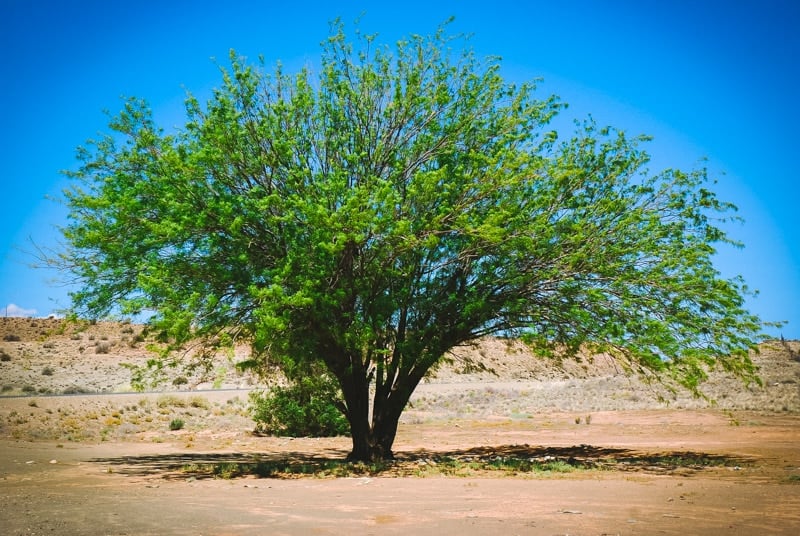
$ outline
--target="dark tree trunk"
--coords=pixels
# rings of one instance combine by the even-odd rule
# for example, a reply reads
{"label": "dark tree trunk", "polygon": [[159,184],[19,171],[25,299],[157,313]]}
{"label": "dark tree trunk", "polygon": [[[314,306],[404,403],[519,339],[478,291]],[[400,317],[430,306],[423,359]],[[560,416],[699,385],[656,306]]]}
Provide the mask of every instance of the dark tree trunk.
{"label": "dark tree trunk", "polygon": [[394,459],[394,455],[392,449],[398,427],[400,412],[392,413],[374,416],[372,424],[365,420],[355,424],[351,422],[351,433],[353,448],[347,460],[369,462]]}
{"label": "dark tree trunk", "polygon": [[[338,380],[344,400],[343,409],[350,426],[352,450],[348,456],[349,461],[371,462],[394,459],[392,448],[396,437],[400,417],[414,391],[428,367],[416,366],[409,369],[395,369],[389,374],[370,372],[360,356],[325,348],[323,355],[336,357],[327,362],[328,368]],[[370,383],[376,381],[374,400],[370,400]]]}
{"label": "dark tree trunk", "polygon": [[345,395],[348,408],[348,417],[351,427],[351,435],[353,448],[348,457],[349,460],[366,462],[393,459],[392,447],[396,435],[400,412],[390,412],[388,406],[378,406],[373,409],[372,421],[370,424],[368,407],[370,403],[368,389],[360,390],[358,400],[350,399]]}
{"label": "dark tree trunk", "polygon": [[368,409],[370,404],[368,384],[365,378],[364,388],[354,389],[348,388],[346,392],[343,384],[343,391],[348,409],[348,417],[351,427],[353,450],[348,456],[348,460],[367,462],[394,459],[392,447],[396,437],[400,417],[419,379],[404,377],[397,382],[386,396],[382,396],[379,388],[374,401],[372,419],[370,423]]}

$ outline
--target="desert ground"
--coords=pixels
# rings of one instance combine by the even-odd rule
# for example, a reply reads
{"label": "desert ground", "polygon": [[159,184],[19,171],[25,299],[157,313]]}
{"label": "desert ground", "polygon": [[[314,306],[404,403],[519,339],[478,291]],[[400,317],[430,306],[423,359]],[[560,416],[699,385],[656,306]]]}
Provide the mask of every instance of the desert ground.
{"label": "desert ground", "polygon": [[495,339],[461,350],[420,387],[402,420],[395,447],[396,462],[353,466],[342,463],[349,449],[349,438],[288,438],[255,436],[248,410],[248,392],[260,382],[230,366],[239,355],[220,356],[218,367],[204,375],[177,373],[157,391],[132,392],[130,364],[143,364],[150,356],[142,326],[123,323],[68,323],[60,320],[0,318],[0,526],[3,534],[83,534],[87,535],[158,534],[254,535],[259,534],[547,534],[800,534],[800,341],[765,342],[753,357],[760,369],[763,385],[748,385],[715,372],[705,388],[709,400],[671,393],[625,376],[608,358],[557,364],[534,359],[522,345]]}

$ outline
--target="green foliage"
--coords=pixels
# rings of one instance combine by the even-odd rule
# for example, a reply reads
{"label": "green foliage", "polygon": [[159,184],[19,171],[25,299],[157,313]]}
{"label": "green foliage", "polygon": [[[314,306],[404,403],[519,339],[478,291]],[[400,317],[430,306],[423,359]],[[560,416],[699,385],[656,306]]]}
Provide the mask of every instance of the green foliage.
{"label": "green foliage", "polygon": [[347,420],[334,402],[339,399],[338,388],[334,380],[324,374],[301,377],[286,387],[276,386],[265,392],[252,392],[250,396],[252,414],[256,424],[256,430],[260,433],[282,436],[297,437],[307,436],[314,437],[323,437],[347,435],[349,428]]}
{"label": "green foliage", "polygon": [[176,431],[180,430],[184,427],[185,423],[182,419],[178,418],[171,420],[170,424],[169,425],[169,429],[172,431]]}
{"label": "green foliage", "polygon": [[[748,380],[757,380],[747,353],[761,332],[762,322],[743,308],[748,289],[741,279],[723,279],[712,263],[716,243],[735,243],[718,227],[736,208],[716,198],[706,170],[649,172],[644,138],[587,122],[562,139],[548,125],[562,105],[555,96],[537,97],[535,84],[510,85],[501,78],[498,59],[481,60],[441,29],[433,37],[413,36],[390,49],[361,34],[353,45],[337,23],[323,48],[318,76],[305,69],[294,75],[247,63],[233,53],[221,85],[205,105],[189,96],[184,128],[168,134],[155,124],[146,102],[131,98],[110,122],[111,133],[77,150],[81,165],[66,196],[71,222],[62,230],[69,247],[56,262],[85,284],[73,297],[76,309],[89,317],[155,311],[150,323],[163,354],[149,363],[157,376],[175,367],[174,350],[198,337],[212,349],[221,335],[251,341],[257,364],[323,365],[341,386],[344,410],[352,427],[355,458],[389,457],[399,417],[419,381],[453,347],[492,333],[521,335],[544,355],[572,355],[581,347],[612,353],[626,370],[697,391],[709,367],[721,367]],[[209,353],[192,354],[202,367]]]}

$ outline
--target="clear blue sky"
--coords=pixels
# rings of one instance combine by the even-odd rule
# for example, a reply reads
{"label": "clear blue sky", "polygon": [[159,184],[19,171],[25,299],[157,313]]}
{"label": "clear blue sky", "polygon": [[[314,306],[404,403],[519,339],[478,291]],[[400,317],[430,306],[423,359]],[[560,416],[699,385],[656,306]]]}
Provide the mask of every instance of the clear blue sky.
{"label": "clear blue sky", "polygon": [[669,167],[692,168],[705,156],[721,197],[737,204],[747,223],[728,227],[732,236],[747,243],[743,250],[726,249],[718,255],[719,270],[728,277],[741,274],[760,295],[749,306],[764,319],[791,322],[777,333],[800,339],[800,188],[797,181],[800,109],[796,95],[800,74],[800,2],[785,0],[494,1],[318,2],[235,1],[133,1],[0,0],[0,120],[0,185],[0,310],[42,316],[69,305],[66,287],[53,283],[58,274],[29,268],[31,241],[43,246],[55,245],[58,235],[54,227],[65,223],[65,210],[44,197],[58,195],[67,183],[59,171],[75,167],[74,148],[105,129],[107,119],[102,110],[119,111],[122,95],[142,97],[150,101],[158,120],[168,127],[180,124],[184,87],[201,96],[220,82],[214,58],[224,65],[230,48],[253,59],[262,53],[270,64],[280,59],[290,69],[314,64],[331,20],[339,15],[348,25],[363,13],[361,28],[389,44],[410,33],[428,34],[451,15],[457,17],[450,31],[474,34],[472,42],[477,54],[503,56],[505,73],[512,81],[544,76],[543,93],[555,93],[571,104],[569,115],[592,114],[599,123],[619,126],[631,134],[652,134],[653,170]]}

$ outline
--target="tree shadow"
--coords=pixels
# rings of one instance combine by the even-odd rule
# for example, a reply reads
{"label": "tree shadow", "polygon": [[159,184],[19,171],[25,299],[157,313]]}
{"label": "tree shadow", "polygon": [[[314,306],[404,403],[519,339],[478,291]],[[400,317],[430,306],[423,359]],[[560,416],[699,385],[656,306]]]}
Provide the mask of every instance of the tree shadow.
{"label": "tree shadow", "polygon": [[485,446],[439,451],[422,449],[397,453],[396,459],[370,463],[349,462],[345,460],[346,451],[339,449],[322,449],[312,452],[240,453],[192,453],[96,458],[89,462],[108,466],[110,472],[128,476],[157,477],[169,480],[252,477],[286,479],[308,476],[320,477],[453,475],[458,476],[489,476],[493,474],[562,473],[577,471],[613,471],[690,476],[713,468],[736,468],[753,465],[752,458],[688,451],[643,452],[627,449],[582,445],[567,447],[532,446],[524,445]]}

